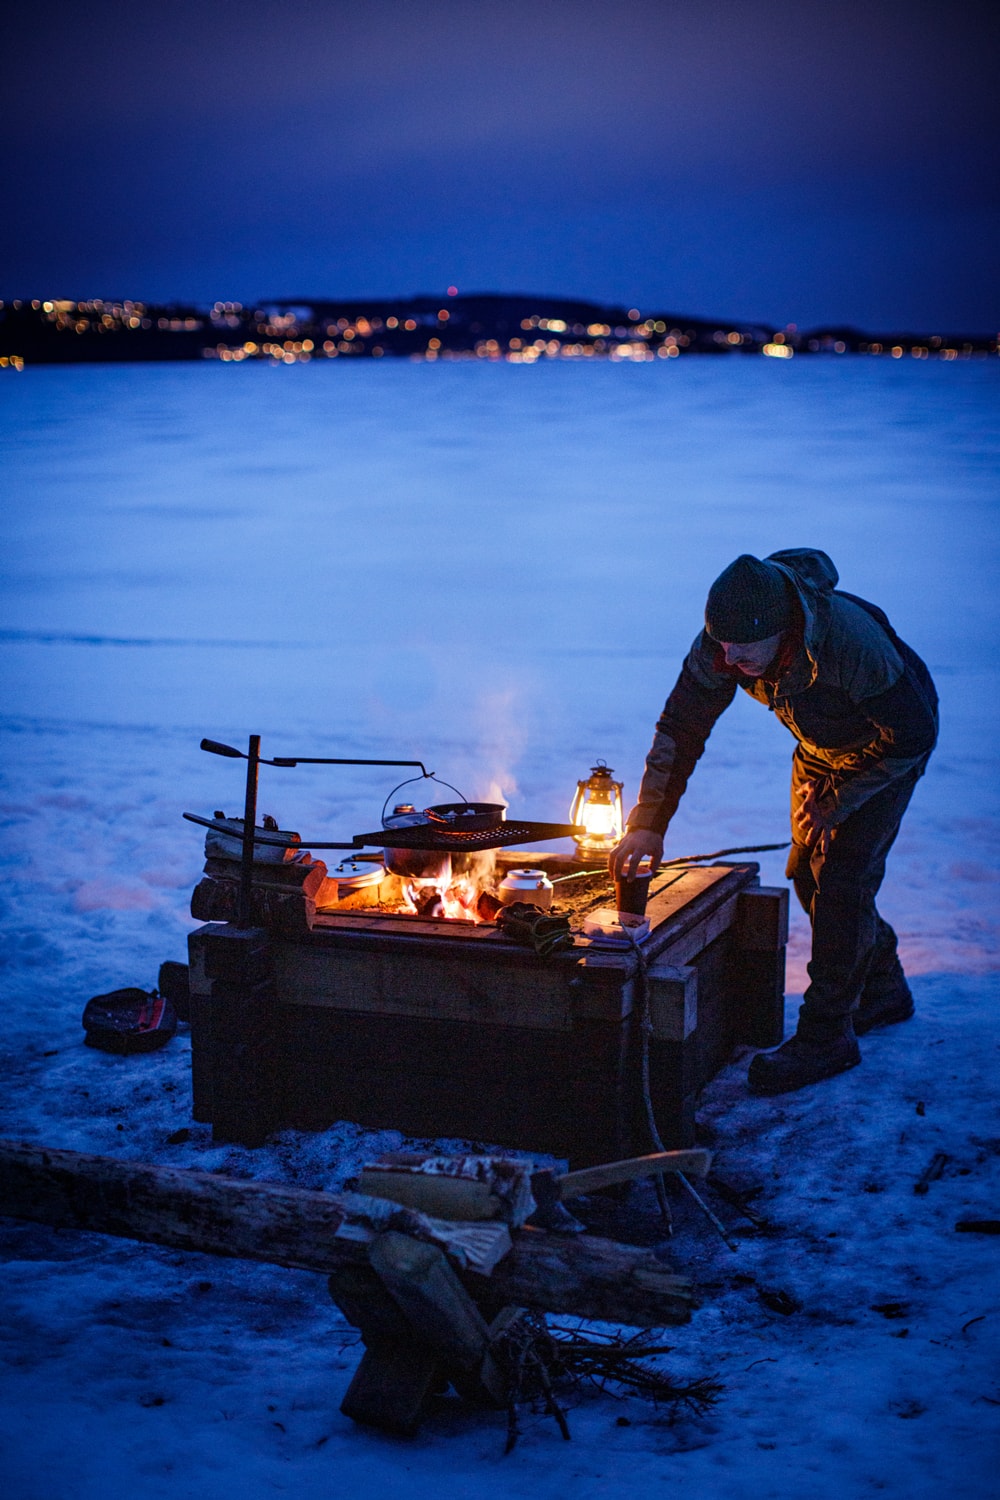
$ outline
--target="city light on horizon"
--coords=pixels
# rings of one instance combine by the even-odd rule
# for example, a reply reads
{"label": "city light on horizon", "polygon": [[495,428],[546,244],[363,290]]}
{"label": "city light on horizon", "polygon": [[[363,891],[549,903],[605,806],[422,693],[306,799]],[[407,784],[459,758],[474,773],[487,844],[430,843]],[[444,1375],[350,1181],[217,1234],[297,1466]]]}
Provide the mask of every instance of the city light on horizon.
{"label": "city light on horizon", "polygon": [[134,288],[146,303],[210,303],[217,288],[246,302],[289,289],[315,296],[372,297],[382,286],[409,296],[436,285],[449,303],[468,285],[612,300],[627,309],[664,305],[758,322],[991,331],[998,323],[996,252],[1000,220],[995,178],[997,17],[982,6],[920,8],[920,26],[897,0],[821,9],[772,0],[745,12],[717,0],[680,0],[666,8],[628,0],[613,8],[562,0],[543,8],[512,0],[499,13],[449,0],[429,0],[419,15],[349,0],[330,10],[290,0],[279,18],[253,1],[238,16],[216,0],[181,0],[168,10],[137,0],[124,26],[115,0],[95,0],[85,13],[54,0],[14,15],[7,42],[18,63],[6,90],[9,119],[0,293],[8,298],[46,289]]}

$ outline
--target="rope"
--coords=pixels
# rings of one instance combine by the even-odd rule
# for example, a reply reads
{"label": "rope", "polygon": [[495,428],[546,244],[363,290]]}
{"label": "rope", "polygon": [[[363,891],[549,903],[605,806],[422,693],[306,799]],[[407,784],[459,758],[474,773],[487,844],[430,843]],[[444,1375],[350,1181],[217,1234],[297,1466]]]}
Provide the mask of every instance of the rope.
{"label": "rope", "polygon": [[[640,1079],[648,1132],[653,1149],[659,1153],[666,1150],[657,1126],[650,1088],[650,1045],[652,1030],[651,1004],[647,958],[630,930],[623,926],[636,957],[637,969],[635,978],[639,1002],[640,1048]],[[739,1247],[729,1236],[723,1225],[683,1172],[675,1174],[730,1250],[737,1251]],[[662,1174],[656,1174],[653,1179],[661,1215],[668,1236],[672,1235],[673,1223]]]}
{"label": "rope", "polygon": [[[682,856],[659,862],[658,870],[676,866],[693,864],[729,855],[776,851],[789,847],[790,841],[778,843],[722,849],[711,853]],[[553,884],[602,874],[606,872],[606,866],[585,870],[557,877],[553,880]]]}
{"label": "rope", "polygon": [[[653,1151],[664,1152],[666,1148],[659,1133],[651,1097],[650,1080],[650,1041],[652,1034],[651,1006],[647,959],[629,929],[624,927],[637,961],[635,981],[639,1006],[640,1050],[640,1080],[648,1133]],[[667,1236],[673,1235],[673,1222],[662,1173],[654,1176],[653,1180],[661,1216]]]}
{"label": "rope", "polygon": [[724,849],[705,854],[684,856],[661,862],[659,868],[682,864],[696,863],[729,855],[776,851],[790,846],[790,841],[754,846],[746,846]]}

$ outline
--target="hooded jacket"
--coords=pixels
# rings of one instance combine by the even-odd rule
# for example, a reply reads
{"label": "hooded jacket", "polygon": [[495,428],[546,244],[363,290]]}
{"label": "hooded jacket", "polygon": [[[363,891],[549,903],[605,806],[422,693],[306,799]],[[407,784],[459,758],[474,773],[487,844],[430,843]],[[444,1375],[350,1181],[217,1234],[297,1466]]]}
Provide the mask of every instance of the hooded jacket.
{"label": "hooded jacket", "polygon": [[905,776],[921,774],[937,737],[937,695],[927,666],[896,634],[884,613],[876,606],[837,590],[838,572],[825,552],[804,548],[776,552],[764,560],[782,572],[790,586],[801,618],[791,633],[793,649],[782,656],[776,677],[749,678],[726,664],[721,647],[703,630],[697,637],[659,719],[629,828],[665,832],[714,724],[733,699],[738,686],[772,710],[796,737],[801,768],[813,783],[817,800],[828,824],[835,827],[877,793]]}

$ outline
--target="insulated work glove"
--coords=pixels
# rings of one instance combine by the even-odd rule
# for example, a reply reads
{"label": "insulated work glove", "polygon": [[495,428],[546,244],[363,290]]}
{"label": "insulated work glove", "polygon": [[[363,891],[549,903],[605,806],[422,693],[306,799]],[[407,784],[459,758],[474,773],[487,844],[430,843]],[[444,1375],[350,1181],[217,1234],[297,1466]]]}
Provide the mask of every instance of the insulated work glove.
{"label": "insulated work glove", "polygon": [[516,902],[502,908],[496,919],[496,925],[506,937],[524,946],[532,947],[539,956],[545,958],[573,946],[573,937],[570,931],[570,922],[568,916],[552,916],[531,903]]}

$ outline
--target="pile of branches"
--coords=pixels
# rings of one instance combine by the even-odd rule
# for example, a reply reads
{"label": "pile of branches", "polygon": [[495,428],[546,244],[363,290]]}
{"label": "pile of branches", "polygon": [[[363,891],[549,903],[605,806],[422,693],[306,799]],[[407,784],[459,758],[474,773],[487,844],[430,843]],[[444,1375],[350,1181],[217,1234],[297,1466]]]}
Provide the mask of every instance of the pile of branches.
{"label": "pile of branches", "polygon": [[717,1402],[723,1386],[713,1379],[704,1378],[682,1384],[644,1361],[671,1352],[672,1346],[656,1344],[656,1330],[642,1330],[627,1339],[621,1333],[583,1337],[579,1331],[549,1326],[543,1315],[523,1310],[491,1344],[491,1351],[507,1376],[509,1397],[506,1454],[514,1448],[520,1434],[520,1412],[526,1406],[552,1415],[567,1442],[571,1436],[562,1398],[578,1396],[586,1385],[627,1395],[640,1396],[658,1406],[669,1406],[672,1421],[682,1409],[700,1417]]}

